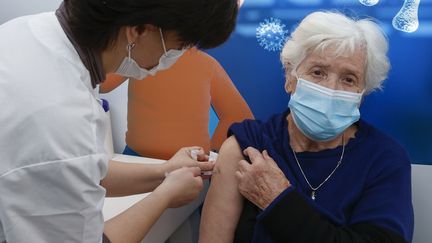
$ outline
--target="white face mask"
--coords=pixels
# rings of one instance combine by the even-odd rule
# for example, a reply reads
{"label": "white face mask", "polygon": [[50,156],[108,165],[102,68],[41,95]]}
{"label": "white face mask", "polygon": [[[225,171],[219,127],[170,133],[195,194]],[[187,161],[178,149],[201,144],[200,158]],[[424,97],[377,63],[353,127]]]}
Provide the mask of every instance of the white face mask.
{"label": "white face mask", "polygon": [[158,65],[153,68],[149,70],[145,69],[146,68],[141,68],[137,62],[131,58],[131,52],[135,45],[136,44],[128,44],[127,46],[128,56],[124,58],[123,62],[119,66],[115,73],[124,77],[131,78],[139,80],[143,79],[149,75],[154,76],[158,71],[165,70],[169,68],[182,56],[186,49],[178,50],[174,50],[174,49],[167,51],[166,50],[165,42],[163,36],[162,31],[159,27],[163,48],[165,53],[160,57]]}

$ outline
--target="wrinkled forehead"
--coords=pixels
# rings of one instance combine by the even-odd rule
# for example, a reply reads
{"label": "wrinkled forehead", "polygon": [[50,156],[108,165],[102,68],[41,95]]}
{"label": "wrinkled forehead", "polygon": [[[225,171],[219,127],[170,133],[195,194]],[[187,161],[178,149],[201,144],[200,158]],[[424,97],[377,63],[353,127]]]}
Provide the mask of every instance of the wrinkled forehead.
{"label": "wrinkled forehead", "polygon": [[357,57],[362,58],[365,62],[366,56],[366,48],[362,45],[357,45],[353,43],[342,42],[340,43],[336,41],[325,41],[314,47],[308,50],[307,51],[308,55],[313,54],[334,58],[342,57],[346,58],[350,58]]}
{"label": "wrinkled forehead", "polygon": [[299,67],[312,65],[317,64],[321,66],[344,67],[350,69],[352,71],[362,75],[364,75],[366,71],[366,53],[364,48],[359,47],[351,49],[345,48],[340,48],[334,45],[333,45],[322,48],[316,48],[310,51],[303,60],[299,66]]}

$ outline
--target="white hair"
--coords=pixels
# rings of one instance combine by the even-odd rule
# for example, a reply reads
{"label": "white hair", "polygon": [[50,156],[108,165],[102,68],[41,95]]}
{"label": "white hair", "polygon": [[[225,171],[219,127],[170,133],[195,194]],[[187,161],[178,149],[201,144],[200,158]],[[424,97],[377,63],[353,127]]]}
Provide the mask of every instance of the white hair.
{"label": "white hair", "polygon": [[332,12],[314,12],[305,17],[287,40],[281,53],[281,61],[284,66],[287,73],[293,75],[299,65],[307,55],[318,50],[322,51],[329,47],[336,47],[335,55],[341,55],[348,52],[352,54],[360,48],[365,51],[366,61],[366,68],[365,72],[366,83],[365,92],[366,94],[378,89],[382,89],[382,83],[387,77],[388,72],[390,68],[390,64],[387,56],[388,46],[387,38],[377,23],[370,19],[364,19],[358,20],[352,19],[340,13]]}

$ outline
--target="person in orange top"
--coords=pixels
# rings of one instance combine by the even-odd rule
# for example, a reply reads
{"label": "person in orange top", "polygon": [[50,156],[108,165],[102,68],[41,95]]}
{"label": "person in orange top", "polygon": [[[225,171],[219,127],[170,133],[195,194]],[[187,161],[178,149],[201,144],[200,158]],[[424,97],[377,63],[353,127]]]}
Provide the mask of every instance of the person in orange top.
{"label": "person in orange top", "polygon": [[[126,147],[124,153],[162,159],[169,159],[180,148],[186,146],[202,146],[207,153],[211,150],[218,150],[225,139],[228,127],[233,123],[253,118],[253,114],[244,100],[221,65],[213,57],[195,48],[186,51],[170,69],[157,72],[155,76],[149,76],[142,80],[130,80],[128,87],[128,130],[126,134]],[[100,93],[108,93],[124,82],[125,78],[115,74],[109,74],[105,82],[100,85]],[[211,139],[208,131],[209,119],[209,111],[212,105],[219,119],[219,122]]]}

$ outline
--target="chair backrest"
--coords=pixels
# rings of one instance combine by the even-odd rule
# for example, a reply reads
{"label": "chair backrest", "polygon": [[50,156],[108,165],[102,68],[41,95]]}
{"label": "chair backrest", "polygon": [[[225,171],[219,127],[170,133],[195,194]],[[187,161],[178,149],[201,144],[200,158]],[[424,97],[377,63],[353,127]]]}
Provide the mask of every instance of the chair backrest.
{"label": "chair backrest", "polygon": [[415,223],[413,243],[432,243],[432,165],[412,165],[412,186],[413,200],[415,219]]}
{"label": "chair backrest", "polygon": [[127,112],[128,90],[128,81],[126,81],[118,87],[112,91],[106,94],[100,94],[101,98],[108,100],[110,108],[110,113],[112,132],[114,151],[116,153],[122,153],[125,146],[126,145],[125,140],[125,134],[127,130]]}

